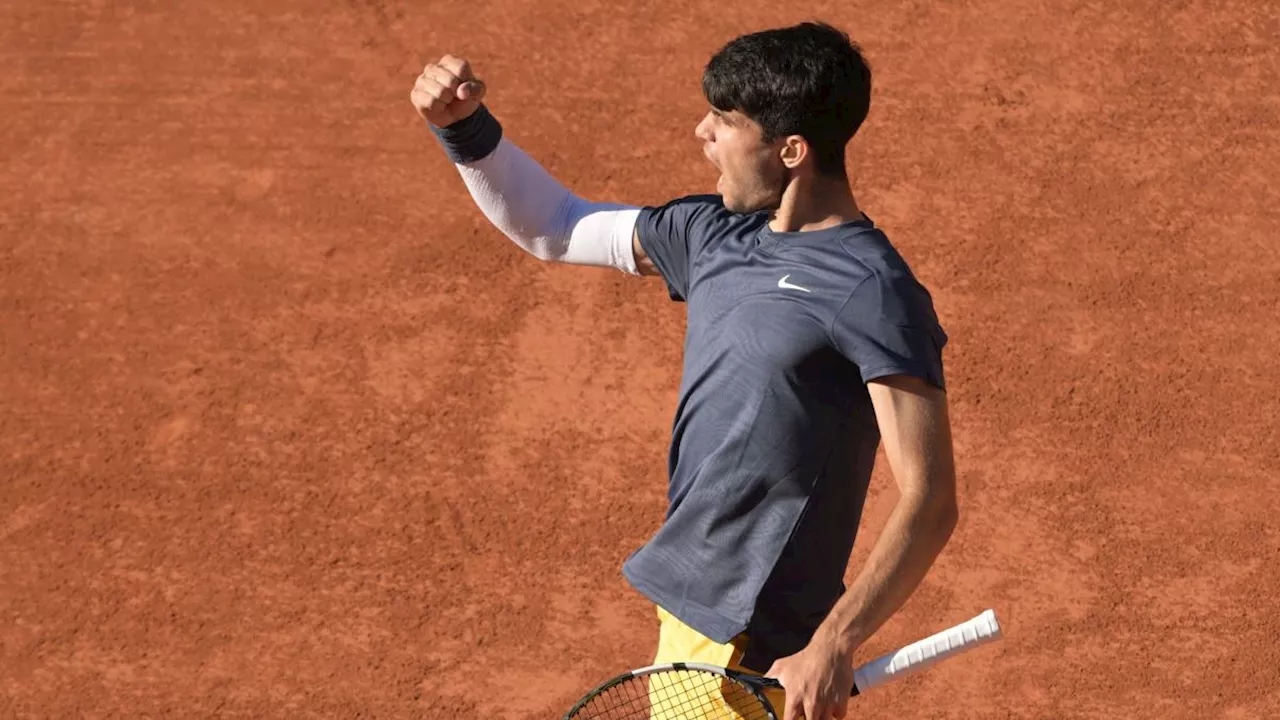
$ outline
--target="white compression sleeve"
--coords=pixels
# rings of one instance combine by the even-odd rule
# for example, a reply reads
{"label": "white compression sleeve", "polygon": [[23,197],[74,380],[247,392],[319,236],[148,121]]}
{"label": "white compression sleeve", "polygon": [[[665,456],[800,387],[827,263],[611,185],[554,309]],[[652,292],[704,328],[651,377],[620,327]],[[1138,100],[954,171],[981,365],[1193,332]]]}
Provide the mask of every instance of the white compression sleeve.
{"label": "white compression sleeve", "polygon": [[638,274],[632,244],[633,233],[640,210],[636,207],[613,203],[592,203],[571,193],[517,146],[504,137],[492,152],[482,159],[455,164],[478,207],[494,225],[516,244],[539,259],[572,264],[615,268],[631,274]]}

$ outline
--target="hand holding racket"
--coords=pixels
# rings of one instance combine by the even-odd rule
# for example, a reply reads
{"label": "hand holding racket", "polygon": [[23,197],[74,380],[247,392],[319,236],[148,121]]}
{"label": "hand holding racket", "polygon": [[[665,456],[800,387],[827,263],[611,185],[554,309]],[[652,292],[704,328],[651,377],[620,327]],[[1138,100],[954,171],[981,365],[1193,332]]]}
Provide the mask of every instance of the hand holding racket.
{"label": "hand holding racket", "polygon": [[[565,715],[564,720],[782,720],[781,714],[766,699],[764,691],[782,687],[776,679],[697,663],[675,663],[637,669],[609,680],[584,697]],[[936,663],[1002,637],[1002,631],[993,610],[988,609],[976,617],[875,659],[856,669],[851,694],[855,696],[888,682],[915,673]]]}

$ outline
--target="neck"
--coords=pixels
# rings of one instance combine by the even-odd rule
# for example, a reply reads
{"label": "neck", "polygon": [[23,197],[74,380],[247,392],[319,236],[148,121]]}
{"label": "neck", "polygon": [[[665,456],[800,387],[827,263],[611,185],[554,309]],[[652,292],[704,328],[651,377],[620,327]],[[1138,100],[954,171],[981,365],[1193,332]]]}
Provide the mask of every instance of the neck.
{"label": "neck", "polygon": [[772,230],[779,232],[788,232],[822,230],[855,220],[863,220],[864,216],[858,207],[847,179],[813,175],[806,177],[794,177],[784,190],[779,206],[774,212],[769,224]]}

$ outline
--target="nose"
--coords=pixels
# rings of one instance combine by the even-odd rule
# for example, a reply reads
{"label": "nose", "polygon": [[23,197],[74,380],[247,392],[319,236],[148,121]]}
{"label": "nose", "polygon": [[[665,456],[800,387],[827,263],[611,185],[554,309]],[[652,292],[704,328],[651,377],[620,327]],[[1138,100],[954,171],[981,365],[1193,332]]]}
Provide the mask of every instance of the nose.
{"label": "nose", "polygon": [[711,131],[712,127],[712,115],[709,111],[700,121],[695,128],[695,136],[702,141],[710,143],[714,139]]}

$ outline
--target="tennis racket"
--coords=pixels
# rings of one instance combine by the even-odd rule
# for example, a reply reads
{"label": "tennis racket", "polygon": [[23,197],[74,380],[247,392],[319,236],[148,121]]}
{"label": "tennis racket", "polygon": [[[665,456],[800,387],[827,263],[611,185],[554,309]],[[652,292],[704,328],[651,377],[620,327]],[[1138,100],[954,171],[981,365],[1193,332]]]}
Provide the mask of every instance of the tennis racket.
{"label": "tennis racket", "polygon": [[[633,670],[609,680],[587,694],[564,716],[564,720],[780,720],[778,712],[766,699],[764,691],[783,687],[776,679],[692,662],[657,665]],[[870,661],[856,669],[852,695],[856,696],[885,683],[915,673],[941,661],[1003,637],[994,610],[989,609],[971,619]]]}

